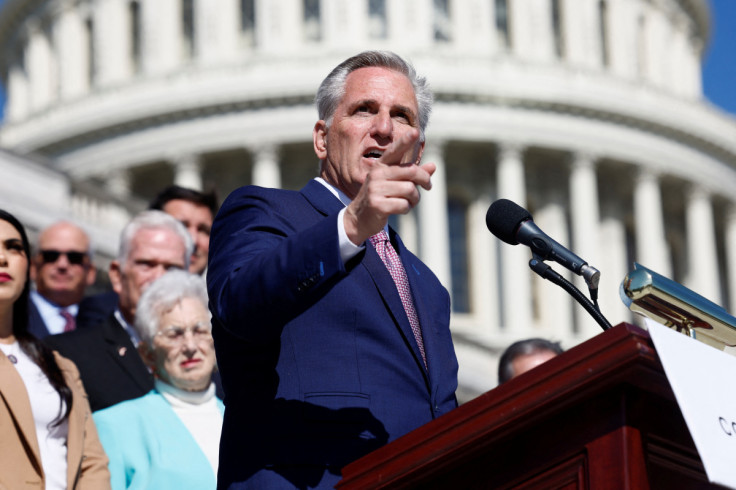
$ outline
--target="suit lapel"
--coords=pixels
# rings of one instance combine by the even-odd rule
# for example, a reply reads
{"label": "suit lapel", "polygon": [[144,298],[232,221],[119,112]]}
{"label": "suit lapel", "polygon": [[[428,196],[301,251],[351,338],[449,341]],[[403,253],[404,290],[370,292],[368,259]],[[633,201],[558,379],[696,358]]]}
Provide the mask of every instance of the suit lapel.
{"label": "suit lapel", "polygon": [[130,337],[123,327],[112,314],[103,325],[103,330],[102,335],[106,342],[106,352],[121,368],[125,373],[131,377],[134,381],[142,390],[146,391],[150,390],[152,386],[151,375],[141,358],[131,340]]}
{"label": "suit lapel", "polygon": [[9,413],[19,428],[20,434],[32,454],[32,464],[39,475],[43,475],[37,436],[29,397],[23,381],[18,372],[13,365],[4,354],[0,351],[0,395],[7,407]]}
{"label": "suit lapel", "polygon": [[331,214],[338,213],[344,206],[342,202],[328,189],[322,184],[315,180],[311,180],[300,191],[307,200],[317,211],[326,216]]}

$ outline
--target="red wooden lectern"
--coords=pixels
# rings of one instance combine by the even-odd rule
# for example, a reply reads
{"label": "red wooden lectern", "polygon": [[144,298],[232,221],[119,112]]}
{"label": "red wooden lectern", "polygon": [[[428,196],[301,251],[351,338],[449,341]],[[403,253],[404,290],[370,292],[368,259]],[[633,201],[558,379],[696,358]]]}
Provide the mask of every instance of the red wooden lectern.
{"label": "red wooden lectern", "polygon": [[621,490],[654,488],[660,489],[721,488],[709,484],[702,465],[651,340],[646,331],[628,324],[620,324],[534,369],[490,391],[345,467],[338,489],[391,488],[495,489],[499,488],[568,489],[580,488]]}

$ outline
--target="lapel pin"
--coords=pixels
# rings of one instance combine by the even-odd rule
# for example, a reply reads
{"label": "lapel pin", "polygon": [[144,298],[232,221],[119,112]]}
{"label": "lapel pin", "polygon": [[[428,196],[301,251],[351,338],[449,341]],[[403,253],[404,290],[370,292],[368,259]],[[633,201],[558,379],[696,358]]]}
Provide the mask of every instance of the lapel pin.
{"label": "lapel pin", "polygon": [[122,357],[126,354],[127,350],[128,349],[124,346],[120,346],[122,347],[119,347],[118,352],[119,356]]}

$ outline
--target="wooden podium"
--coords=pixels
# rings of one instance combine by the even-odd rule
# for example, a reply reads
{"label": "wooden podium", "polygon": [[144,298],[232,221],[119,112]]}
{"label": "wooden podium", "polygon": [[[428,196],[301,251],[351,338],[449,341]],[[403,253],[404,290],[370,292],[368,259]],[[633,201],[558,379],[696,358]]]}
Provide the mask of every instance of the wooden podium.
{"label": "wooden podium", "polygon": [[548,489],[558,488],[625,489],[660,489],[721,488],[708,483],[703,467],[650,338],[646,331],[628,324],[620,324],[534,369],[488,392],[345,467],[338,489],[397,488],[498,489],[503,488]]}

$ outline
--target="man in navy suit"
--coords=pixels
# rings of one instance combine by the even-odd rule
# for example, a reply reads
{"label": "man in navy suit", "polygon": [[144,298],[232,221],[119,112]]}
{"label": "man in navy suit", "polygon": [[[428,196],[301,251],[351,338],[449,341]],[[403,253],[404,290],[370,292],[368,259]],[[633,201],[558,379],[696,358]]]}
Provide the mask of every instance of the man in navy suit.
{"label": "man in navy suit", "polygon": [[29,308],[29,330],[39,338],[76,329],[78,309],[86,288],[94,283],[96,276],[96,269],[92,263],[90,241],[85,231],[75,224],[61,220],[42,230],[39,236],[35,253],[31,262],[31,277],[37,287],[31,294]]}
{"label": "man in navy suit", "polygon": [[[321,83],[316,100],[320,119],[313,128],[314,149],[320,161],[320,175],[298,192],[247,186],[233,192],[224,203],[212,228],[208,281],[216,348],[226,399],[217,488],[330,488],[339,482],[341,467],[456,407],[457,363],[449,329],[450,307],[448,292],[418,258],[406,249],[397,234],[387,226],[389,216],[409,212],[419,201],[419,186],[429,191],[436,164],[420,162],[432,98],[426,83],[409,64],[393,53],[364,52],[343,62]],[[371,238],[387,231],[389,241]]]}

